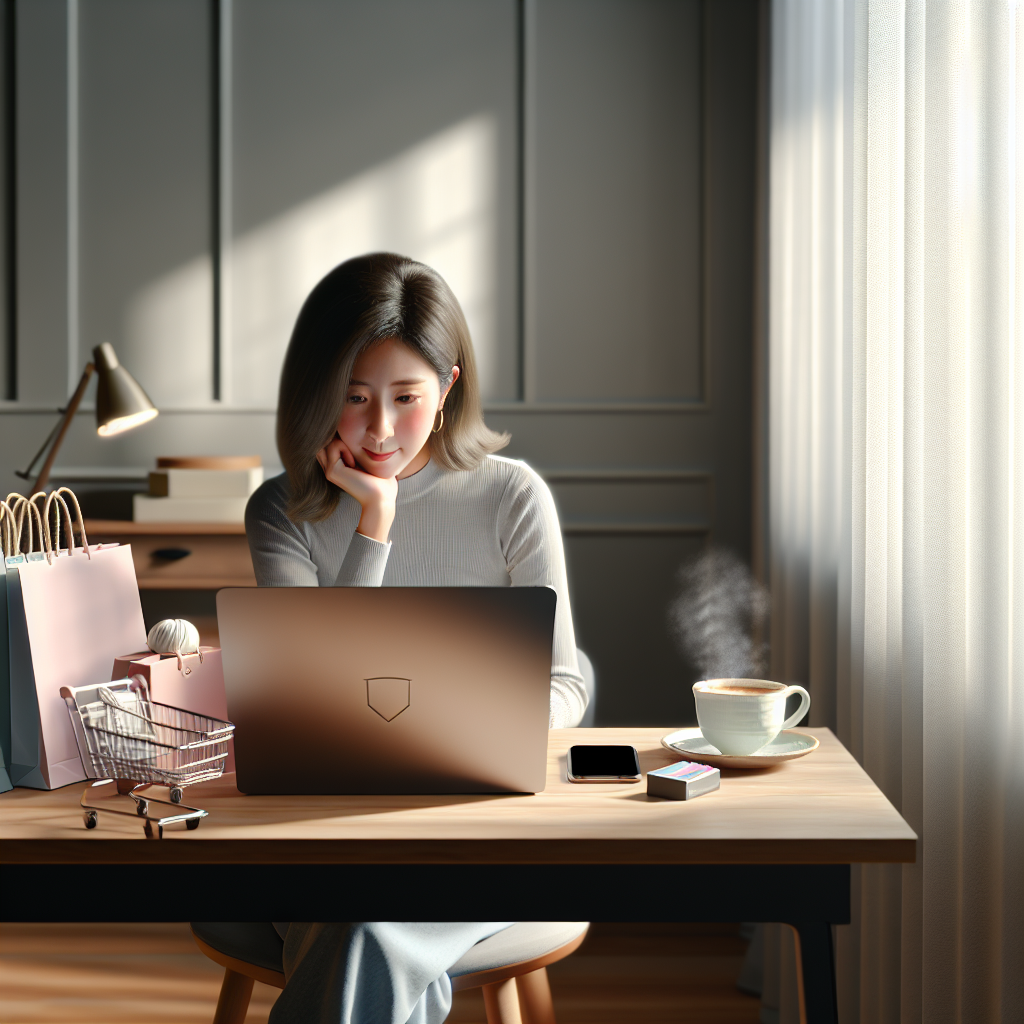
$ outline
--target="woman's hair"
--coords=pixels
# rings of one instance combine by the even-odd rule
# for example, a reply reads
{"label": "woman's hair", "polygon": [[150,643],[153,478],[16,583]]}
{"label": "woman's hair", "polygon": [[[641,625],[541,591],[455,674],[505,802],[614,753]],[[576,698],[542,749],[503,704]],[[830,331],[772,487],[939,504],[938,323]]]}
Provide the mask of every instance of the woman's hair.
{"label": "woman's hair", "polygon": [[391,338],[400,340],[430,364],[438,376],[443,393],[450,380],[453,365],[461,370],[445,401],[443,430],[429,437],[431,459],[449,470],[474,469],[487,455],[507,445],[510,436],[491,431],[484,423],[471,341],[465,318],[456,298],[441,276],[425,265],[392,253],[374,253],[350,259],[333,269],[315,287],[301,308],[285,357],[280,384],[277,421],[277,446],[292,489],[286,513],[294,522],[326,520],[337,506],[341,489],[327,480],[315,454],[334,438],[355,361],[366,348]]}

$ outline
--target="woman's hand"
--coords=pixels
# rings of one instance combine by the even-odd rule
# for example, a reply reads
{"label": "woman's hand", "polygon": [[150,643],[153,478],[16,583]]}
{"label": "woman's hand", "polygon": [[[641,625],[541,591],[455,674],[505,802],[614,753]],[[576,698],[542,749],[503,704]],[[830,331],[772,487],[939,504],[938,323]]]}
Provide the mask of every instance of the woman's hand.
{"label": "woman's hand", "polygon": [[397,477],[381,478],[366,472],[357,466],[355,459],[350,450],[336,434],[331,442],[317,453],[317,459],[327,479],[341,488],[358,501],[362,509],[357,532],[386,544],[394,518],[398,488]]}

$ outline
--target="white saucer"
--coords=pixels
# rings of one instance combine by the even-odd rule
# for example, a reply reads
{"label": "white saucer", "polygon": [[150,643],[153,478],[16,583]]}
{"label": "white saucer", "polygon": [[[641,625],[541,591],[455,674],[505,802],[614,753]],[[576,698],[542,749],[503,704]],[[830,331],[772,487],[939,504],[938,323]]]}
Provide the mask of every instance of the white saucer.
{"label": "white saucer", "polygon": [[719,768],[763,768],[808,754],[819,746],[819,739],[794,730],[785,730],[763,748],[751,755],[725,755],[704,738],[699,728],[687,728],[671,732],[662,738],[661,743],[663,747],[687,760]]}

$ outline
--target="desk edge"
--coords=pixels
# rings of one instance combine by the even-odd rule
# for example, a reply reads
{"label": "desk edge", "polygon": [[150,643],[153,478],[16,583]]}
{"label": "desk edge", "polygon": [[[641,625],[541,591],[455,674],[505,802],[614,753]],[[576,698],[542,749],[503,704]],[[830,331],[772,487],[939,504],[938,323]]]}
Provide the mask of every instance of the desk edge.
{"label": "desk edge", "polygon": [[918,844],[915,838],[843,840],[542,840],[387,840],[201,839],[175,832],[158,841],[131,838],[33,839],[0,841],[0,866],[24,864],[308,864],[325,863],[462,864],[801,864],[914,863]]}

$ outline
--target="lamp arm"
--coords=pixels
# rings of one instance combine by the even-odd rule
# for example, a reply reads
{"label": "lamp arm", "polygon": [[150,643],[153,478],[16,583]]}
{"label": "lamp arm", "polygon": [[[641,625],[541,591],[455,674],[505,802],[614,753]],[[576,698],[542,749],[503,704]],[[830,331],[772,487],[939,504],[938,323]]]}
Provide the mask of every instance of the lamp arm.
{"label": "lamp arm", "polygon": [[[39,460],[44,454],[60,428],[63,419],[59,418],[54,425],[37,452],[24,470],[15,470],[15,475],[24,480],[29,480],[33,475],[33,470]],[[66,413],[66,407],[56,409],[60,417]]]}
{"label": "lamp arm", "polygon": [[94,363],[88,362],[85,367],[82,376],[74,393],[69,401],[63,418],[59,423],[59,429],[38,477],[33,486],[31,493],[36,493],[42,489],[48,481],[55,459],[73,418],[84,396],[86,388],[95,368]]}

